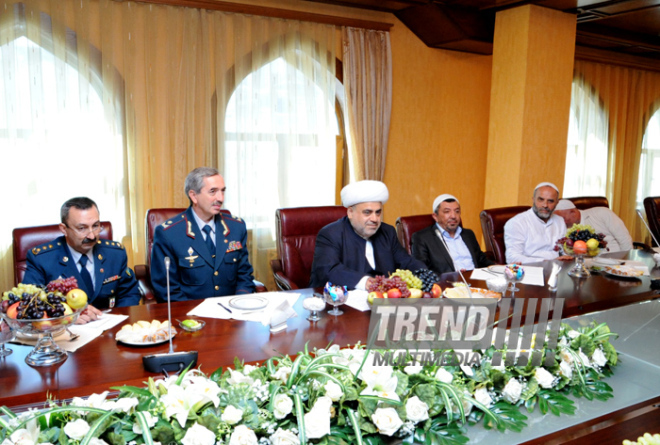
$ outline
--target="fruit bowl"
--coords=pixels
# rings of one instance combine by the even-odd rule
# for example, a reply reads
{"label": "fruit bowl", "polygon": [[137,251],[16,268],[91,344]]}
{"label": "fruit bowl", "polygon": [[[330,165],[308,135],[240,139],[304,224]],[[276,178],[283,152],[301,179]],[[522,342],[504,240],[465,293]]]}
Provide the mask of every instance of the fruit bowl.
{"label": "fruit bowl", "polygon": [[18,319],[9,317],[4,313],[0,313],[0,315],[14,331],[25,335],[29,337],[39,336],[40,337],[33,350],[27,356],[25,360],[28,365],[35,366],[48,366],[62,362],[67,359],[67,352],[58,346],[53,339],[53,333],[58,332],[75,323],[79,316],[87,307],[87,304],[84,307],[71,313],[59,317],[35,319]]}

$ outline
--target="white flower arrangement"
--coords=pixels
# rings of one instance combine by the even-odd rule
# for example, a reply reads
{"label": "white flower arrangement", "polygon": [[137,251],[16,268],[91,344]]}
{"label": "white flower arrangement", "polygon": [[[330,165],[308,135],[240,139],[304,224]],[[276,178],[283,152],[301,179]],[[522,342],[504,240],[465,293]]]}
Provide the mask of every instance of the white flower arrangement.
{"label": "white flower arrangement", "polygon": [[[172,443],[187,445],[300,445],[310,443],[328,443],[329,436],[338,443],[362,444],[371,436],[412,437],[414,443],[435,443],[440,435],[460,442],[464,439],[462,426],[482,421],[490,428],[519,430],[524,427],[526,418],[520,411],[523,406],[528,410],[538,406],[542,413],[572,414],[576,408],[566,394],[604,400],[612,396],[612,390],[601,380],[611,374],[619,356],[609,342],[610,330],[604,324],[575,329],[564,325],[560,330],[556,355],[548,364],[519,366],[491,365],[494,347],[481,351],[481,362],[470,365],[469,372],[459,366],[420,365],[374,366],[375,353],[360,346],[341,350],[336,344],[326,350],[304,351],[295,358],[286,357],[272,358],[262,365],[244,365],[237,359],[233,368],[221,369],[208,376],[197,370],[189,370],[178,376],[160,380],[149,379],[147,388],[121,387],[118,398],[108,399],[108,392],[73,399],[71,403],[16,415],[6,408],[0,408],[0,445],[156,445]],[[547,354],[547,343],[540,351]]]}

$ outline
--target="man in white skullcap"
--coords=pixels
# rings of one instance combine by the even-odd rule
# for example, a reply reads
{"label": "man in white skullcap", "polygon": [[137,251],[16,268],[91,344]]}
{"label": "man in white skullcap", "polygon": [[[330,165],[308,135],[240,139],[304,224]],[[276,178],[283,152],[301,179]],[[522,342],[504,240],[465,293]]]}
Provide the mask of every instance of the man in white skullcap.
{"label": "man in white skullcap", "polygon": [[559,190],[554,184],[547,182],[542,182],[535,187],[533,195],[533,206],[528,210],[510,219],[504,226],[504,236],[507,263],[528,263],[559,258],[559,253],[554,250],[557,240],[565,236],[566,232],[566,224],[562,218],[552,214],[559,200]]}
{"label": "man in white skullcap", "polygon": [[347,209],[347,216],[322,228],[317,236],[310,282],[310,287],[323,287],[328,281],[335,285],[342,285],[352,289],[365,289],[371,277],[378,275],[388,275],[398,269],[415,270],[425,268],[424,264],[408,255],[398,241],[395,230],[392,226],[382,223],[382,210],[389,197],[387,187],[380,181],[365,180],[350,184],[343,188],[341,192],[342,203]]}
{"label": "man in white skullcap", "polygon": [[455,196],[448,194],[442,194],[433,201],[433,217],[436,223],[413,234],[412,239],[412,253],[415,258],[425,263],[427,268],[439,274],[461,270],[469,270],[494,264],[481,249],[473,230],[461,228],[461,209],[459,201]]}
{"label": "man in white skullcap", "polygon": [[596,233],[603,233],[605,236],[604,240],[609,251],[627,251],[633,249],[633,242],[631,236],[622,220],[611,210],[606,207],[594,207],[583,210],[578,210],[571,200],[561,199],[555,209],[555,214],[563,218],[568,229],[575,224],[584,224],[593,227]]}

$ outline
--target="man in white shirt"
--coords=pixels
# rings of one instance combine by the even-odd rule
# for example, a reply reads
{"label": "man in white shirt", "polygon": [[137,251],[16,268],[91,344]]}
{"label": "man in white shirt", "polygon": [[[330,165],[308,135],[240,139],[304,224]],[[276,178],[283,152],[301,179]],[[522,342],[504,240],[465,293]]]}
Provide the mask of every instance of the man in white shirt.
{"label": "man in white shirt", "polygon": [[606,207],[595,207],[584,210],[578,210],[570,200],[561,199],[556,207],[555,214],[563,218],[568,229],[575,224],[584,224],[593,227],[596,233],[603,233],[605,237],[604,241],[607,242],[607,249],[612,252],[621,251],[627,251],[633,249],[633,243],[632,238],[622,220],[612,211]]}
{"label": "man in white shirt", "polygon": [[558,252],[554,250],[557,240],[565,236],[566,230],[566,225],[563,219],[553,213],[559,200],[559,190],[553,183],[543,182],[536,186],[533,196],[533,206],[527,211],[517,215],[509,220],[504,226],[504,236],[506,251],[506,259],[508,263],[528,263],[560,258]]}

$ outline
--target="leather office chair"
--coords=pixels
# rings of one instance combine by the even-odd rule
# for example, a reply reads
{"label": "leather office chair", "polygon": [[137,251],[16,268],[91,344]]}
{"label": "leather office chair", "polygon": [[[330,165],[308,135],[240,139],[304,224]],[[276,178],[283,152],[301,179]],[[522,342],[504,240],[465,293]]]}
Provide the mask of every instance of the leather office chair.
{"label": "leather office chair", "polygon": [[504,226],[510,218],[529,209],[529,206],[514,206],[512,207],[506,207],[483,210],[480,214],[481,224],[486,246],[486,250],[493,252],[494,261],[501,264],[506,264],[505,246],[504,239]]}
{"label": "leather office chair", "polygon": [[286,290],[305,288],[309,285],[316,239],[318,233],[324,226],[341,218],[346,215],[346,208],[342,206],[325,206],[321,207],[308,207],[277,209],[276,215],[277,253],[279,257],[270,261],[276,283],[279,289]]}
{"label": "leather office chair", "polygon": [[[648,197],[644,199],[644,206],[646,213],[648,224],[655,238],[660,241],[660,196],[655,197]],[[652,239],[652,245],[657,247],[656,243]]]}
{"label": "leather office chair", "polygon": [[[145,219],[146,263],[144,267],[144,273],[149,284],[149,288],[145,295],[145,302],[156,302],[156,298],[151,283],[150,270],[154,235],[156,227],[171,218],[185,211],[187,208],[154,208],[147,211]],[[268,290],[261,283],[255,282],[257,286],[256,292],[265,292]],[[221,212],[231,216],[231,211],[222,208]],[[136,267],[136,275],[137,273],[137,265]]]}
{"label": "leather office chair", "polygon": [[422,215],[403,216],[396,219],[396,230],[398,239],[401,244],[408,253],[412,255],[412,235],[416,232],[429,226],[435,223],[432,214],[426,214]]}
{"label": "leather office chair", "polygon": [[605,207],[609,208],[609,204],[606,197],[593,196],[595,197],[584,197],[564,198],[573,202],[577,209],[582,210],[595,207]]}
{"label": "leather office chair", "polygon": [[[13,243],[14,279],[14,286],[21,282],[25,274],[27,267],[27,255],[29,251],[38,246],[49,242],[59,237],[62,233],[59,228],[59,224],[37,226],[31,227],[15,228],[12,233]],[[110,222],[105,221],[101,223],[102,229],[99,235],[99,239],[112,240],[112,227]],[[39,283],[43,285],[48,283]]]}

